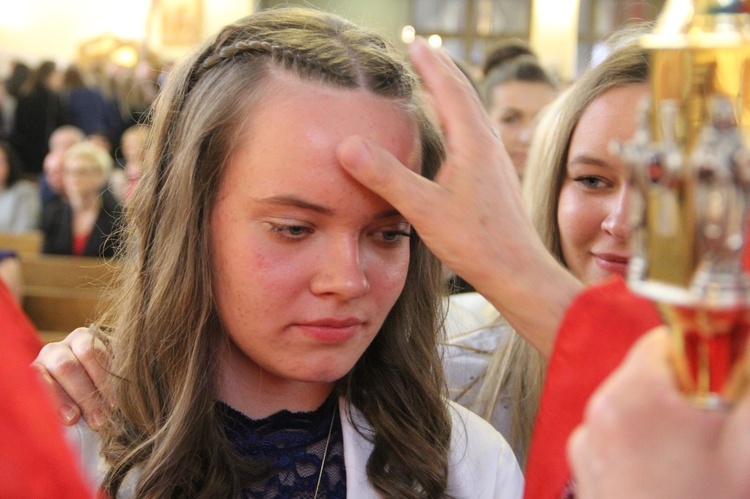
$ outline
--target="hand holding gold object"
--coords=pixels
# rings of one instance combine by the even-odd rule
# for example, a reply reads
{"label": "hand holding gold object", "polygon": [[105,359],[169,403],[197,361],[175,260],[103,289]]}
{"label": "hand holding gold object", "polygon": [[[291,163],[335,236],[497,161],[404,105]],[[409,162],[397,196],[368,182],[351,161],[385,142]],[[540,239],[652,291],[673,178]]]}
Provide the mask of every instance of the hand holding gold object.
{"label": "hand holding gold object", "polygon": [[716,407],[735,400],[747,386],[746,352],[750,327],[750,282],[743,268],[750,198],[750,64],[750,0],[729,2],[707,1],[669,1],[654,32],[641,39],[650,54],[650,82],[652,97],[635,141],[620,147],[620,153],[633,169],[633,251],[628,278],[631,289],[656,301],[673,333],[673,355],[676,374],[684,390],[701,406]]}

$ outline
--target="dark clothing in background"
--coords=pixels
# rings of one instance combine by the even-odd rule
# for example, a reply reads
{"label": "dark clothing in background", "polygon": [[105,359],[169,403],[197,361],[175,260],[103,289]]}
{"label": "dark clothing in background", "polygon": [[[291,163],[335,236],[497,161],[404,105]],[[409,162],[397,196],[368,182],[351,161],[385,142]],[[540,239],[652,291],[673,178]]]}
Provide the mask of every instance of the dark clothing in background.
{"label": "dark clothing in background", "polygon": [[[83,256],[88,256],[109,258],[115,256],[119,241],[119,231],[122,218],[122,208],[110,191],[106,189],[101,193],[102,205],[94,227],[86,244]],[[58,199],[47,202],[43,208],[43,230],[44,234],[43,253],[73,255],[72,207],[63,199]]]}
{"label": "dark clothing in background", "polygon": [[66,115],[69,123],[79,128],[87,135],[94,133],[104,133],[113,144],[117,142],[121,133],[121,119],[119,109],[116,101],[107,98],[97,89],[86,87],[80,87],[71,90],[64,95],[63,100],[66,110]]}
{"label": "dark clothing in background", "polygon": [[43,88],[39,88],[30,93],[22,96],[18,100],[15,112],[15,121],[11,141],[21,158],[26,173],[35,176],[42,172],[43,161],[48,151],[49,138],[55,129],[68,123],[66,112],[60,97],[56,92]]}

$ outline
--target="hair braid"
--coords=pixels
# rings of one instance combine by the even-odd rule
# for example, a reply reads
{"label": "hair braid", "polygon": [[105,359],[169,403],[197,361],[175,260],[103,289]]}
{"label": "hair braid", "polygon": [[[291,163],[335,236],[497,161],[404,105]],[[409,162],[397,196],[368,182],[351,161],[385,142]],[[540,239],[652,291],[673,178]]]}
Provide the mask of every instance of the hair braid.
{"label": "hair braid", "polygon": [[228,46],[223,46],[203,60],[198,69],[194,74],[196,79],[200,78],[204,73],[221,64],[238,56],[248,54],[269,55],[273,61],[297,68],[316,69],[320,69],[319,62],[293,49],[268,42],[255,40],[247,41],[244,40],[235,42]]}

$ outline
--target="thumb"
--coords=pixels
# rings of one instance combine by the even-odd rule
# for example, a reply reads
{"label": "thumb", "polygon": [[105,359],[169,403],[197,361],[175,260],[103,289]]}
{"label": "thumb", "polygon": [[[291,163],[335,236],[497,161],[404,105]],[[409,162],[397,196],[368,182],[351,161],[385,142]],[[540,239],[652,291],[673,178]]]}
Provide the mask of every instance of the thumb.
{"label": "thumb", "polygon": [[406,167],[387,151],[371,140],[356,136],[352,136],[345,139],[337,148],[338,159],[342,167],[359,182],[392,205],[419,230],[421,223],[429,218],[433,206],[446,195],[443,188]]}

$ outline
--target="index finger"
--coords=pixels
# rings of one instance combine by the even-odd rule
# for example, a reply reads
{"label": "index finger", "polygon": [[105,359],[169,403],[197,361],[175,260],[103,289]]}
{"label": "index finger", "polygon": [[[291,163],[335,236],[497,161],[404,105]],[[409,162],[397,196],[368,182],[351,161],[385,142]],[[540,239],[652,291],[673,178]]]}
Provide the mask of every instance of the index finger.
{"label": "index finger", "polygon": [[452,133],[459,133],[462,129],[459,125],[468,125],[475,124],[478,120],[487,123],[487,131],[491,133],[491,126],[476,91],[467,78],[444,51],[431,48],[424,39],[418,38],[411,45],[409,49],[409,56],[415,68],[421,77],[424,87],[440,105],[436,107],[439,120],[448,140]]}

